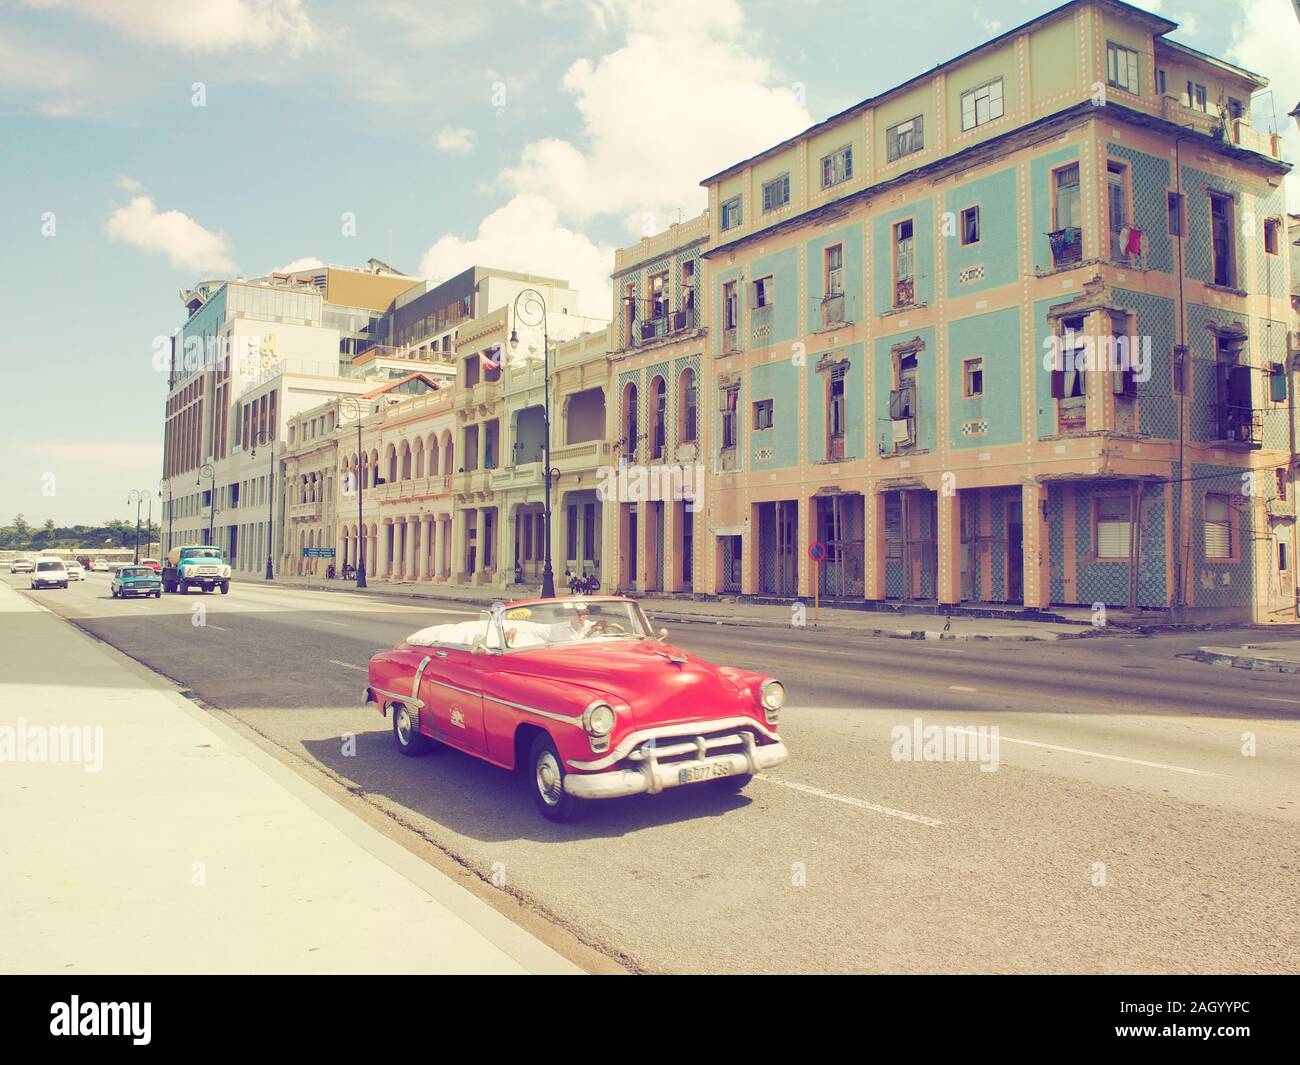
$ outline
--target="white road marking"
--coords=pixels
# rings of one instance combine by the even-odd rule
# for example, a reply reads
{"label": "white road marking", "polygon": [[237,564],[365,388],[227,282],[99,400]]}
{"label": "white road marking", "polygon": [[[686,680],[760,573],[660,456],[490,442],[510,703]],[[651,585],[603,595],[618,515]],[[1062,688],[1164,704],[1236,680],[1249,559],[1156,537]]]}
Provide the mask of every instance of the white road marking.
{"label": "white road marking", "polygon": [[1253,696],[1253,698],[1265,701],[1284,703],[1289,704],[1300,705],[1300,700],[1275,697],[1259,696]]}
{"label": "white road marking", "polygon": [[360,671],[364,672],[368,672],[368,668],[349,663],[336,660],[328,660],[329,664],[333,664],[341,667]]}
{"label": "white road marking", "polygon": [[318,623],[340,627],[347,627],[346,623],[339,622],[322,619],[316,619]]}
{"label": "white road marking", "polygon": [[1107,754],[1040,742],[1017,739],[1001,735],[1000,741],[1085,756],[1194,775],[1223,778],[1227,777],[1223,774],[1121,756]]}
{"label": "white road marking", "polygon": [[969,687],[958,685],[950,685],[948,690],[967,692],[975,692],[978,690],[973,687]]}
{"label": "white road marking", "polygon": [[209,624],[205,624],[203,627],[217,631],[228,631],[225,627]]}
{"label": "white road marking", "polygon": [[830,792],[812,786],[776,778],[760,773],[754,778],[773,784],[859,808],[933,827],[940,827],[943,823],[938,820],[921,815],[909,813],[851,797]]}

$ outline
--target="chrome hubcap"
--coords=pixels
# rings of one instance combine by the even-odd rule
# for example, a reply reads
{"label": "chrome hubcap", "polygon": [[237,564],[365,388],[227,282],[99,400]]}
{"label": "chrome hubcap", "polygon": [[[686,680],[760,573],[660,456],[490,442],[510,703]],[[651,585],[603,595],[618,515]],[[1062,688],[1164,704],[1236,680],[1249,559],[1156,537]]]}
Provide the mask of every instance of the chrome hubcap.
{"label": "chrome hubcap", "polygon": [[402,746],[408,746],[411,739],[411,720],[408,711],[404,708],[399,708],[396,714],[396,724],[398,739]]}
{"label": "chrome hubcap", "polygon": [[554,754],[550,751],[546,751],[539,755],[536,766],[536,780],[539,791],[544,802],[549,806],[554,806],[558,804],[563,794],[563,788],[560,768]]}

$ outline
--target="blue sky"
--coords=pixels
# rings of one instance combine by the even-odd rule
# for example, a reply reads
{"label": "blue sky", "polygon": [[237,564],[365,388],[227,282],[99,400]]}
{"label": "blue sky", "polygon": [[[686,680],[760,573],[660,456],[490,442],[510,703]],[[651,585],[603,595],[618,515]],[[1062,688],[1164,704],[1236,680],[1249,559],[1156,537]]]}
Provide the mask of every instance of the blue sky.
{"label": "blue sky", "polygon": [[[969,7],[942,0],[868,4],[846,0],[612,0],[447,2],[291,0],[0,0],[0,235],[4,242],[0,313],[6,326],[0,435],[0,522],[21,511],[31,521],[86,522],[127,515],[127,491],[158,485],[164,380],[151,368],[152,342],[182,321],[177,291],[203,277],[258,274],[305,259],[356,265],[375,255],[407,272],[442,277],[474,262],[568,277],[583,291],[587,312],[608,315],[606,284],[614,248],[705,206],[698,179],[1053,7],[1051,0],[987,0]],[[1280,117],[1296,103],[1299,33],[1289,0],[1163,1],[1145,4],[1183,25],[1173,37],[1273,77]],[[343,212],[356,216],[356,236],[342,234]]]}

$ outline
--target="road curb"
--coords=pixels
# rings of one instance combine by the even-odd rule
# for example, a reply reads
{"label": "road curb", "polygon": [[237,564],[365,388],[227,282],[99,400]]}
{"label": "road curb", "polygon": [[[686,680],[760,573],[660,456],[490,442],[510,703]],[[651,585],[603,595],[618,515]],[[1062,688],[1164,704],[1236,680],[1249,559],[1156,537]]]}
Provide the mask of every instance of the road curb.
{"label": "road curb", "polygon": [[997,642],[1049,642],[1087,638],[1101,634],[1091,630],[1076,633],[1018,634],[961,633],[936,630],[866,628],[835,622],[822,624],[810,623],[804,626],[792,626],[789,622],[763,619],[749,619],[732,616],[710,615],[685,615],[666,613],[641,603],[646,613],[652,620],[683,624],[780,629],[799,627],[815,631],[827,631],[895,639]]}
{"label": "road curb", "polygon": [[1207,647],[1201,647],[1187,656],[1204,663],[1254,671],[1274,672],[1300,674],[1300,663],[1289,663],[1280,660],[1246,654],[1239,654]]}

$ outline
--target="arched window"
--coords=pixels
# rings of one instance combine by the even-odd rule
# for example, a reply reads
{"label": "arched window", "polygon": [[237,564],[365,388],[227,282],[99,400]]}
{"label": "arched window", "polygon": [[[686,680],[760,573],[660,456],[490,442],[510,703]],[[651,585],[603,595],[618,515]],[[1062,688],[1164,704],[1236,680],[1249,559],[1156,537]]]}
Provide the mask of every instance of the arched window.
{"label": "arched window", "polygon": [[664,455],[666,444],[666,415],[667,409],[666,382],[662,376],[656,376],[651,383],[652,422],[651,433],[651,459],[661,459]]}
{"label": "arched window", "polygon": [[623,420],[623,435],[622,442],[624,451],[631,460],[635,460],[639,436],[638,411],[638,394],[636,385],[630,381],[624,391],[622,416]]}
{"label": "arched window", "polygon": [[697,441],[698,427],[698,396],[697,377],[693,368],[687,367],[679,377],[678,416],[678,438],[681,443],[691,443]]}

